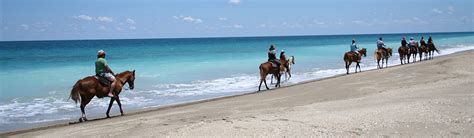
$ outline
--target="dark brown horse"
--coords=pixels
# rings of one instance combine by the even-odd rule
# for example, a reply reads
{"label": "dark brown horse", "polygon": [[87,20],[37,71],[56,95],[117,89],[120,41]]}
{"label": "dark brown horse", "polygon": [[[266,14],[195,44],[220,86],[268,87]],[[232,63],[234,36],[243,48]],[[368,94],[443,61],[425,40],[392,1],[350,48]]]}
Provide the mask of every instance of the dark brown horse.
{"label": "dark brown horse", "polygon": [[260,73],[260,79],[259,90],[258,90],[259,92],[263,81],[267,90],[269,89],[266,82],[266,77],[269,73],[270,74],[276,77],[277,81],[275,87],[280,87],[280,80],[281,78],[280,69],[277,67],[274,68],[271,62],[264,62],[266,63],[262,63],[259,67]]}
{"label": "dark brown horse", "polygon": [[360,65],[359,65],[361,61],[362,57],[362,56],[366,57],[366,52],[367,52],[366,48],[363,48],[357,52],[359,53],[357,54],[354,52],[346,52],[344,55],[345,66],[347,71],[346,74],[349,74],[349,68],[352,62],[356,62],[356,66],[355,73],[357,73],[357,69],[358,67],[360,72],[361,70]]}
{"label": "dark brown horse", "polygon": [[[101,83],[96,77],[92,76],[88,76],[88,77],[78,80],[71,91],[70,98],[76,103],[80,101],[81,103],[80,107],[82,114],[79,120],[81,122],[87,120],[85,113],[85,107],[91,100],[95,96],[102,98],[107,96],[109,91],[109,87]],[[121,115],[123,115],[123,111],[121,105],[119,95],[125,83],[128,83],[130,89],[134,89],[135,71],[126,71],[116,75],[116,81],[119,81],[113,92],[114,92],[115,97],[111,98],[106,114],[108,119],[110,117],[109,114],[111,108],[114,101],[117,101],[118,107],[119,105]]]}
{"label": "dark brown horse", "polygon": [[434,43],[429,43],[427,44],[428,46],[428,53],[429,59],[433,59],[434,54],[435,50],[439,55],[439,50],[435,47]]}
{"label": "dark brown horse", "polygon": [[414,46],[411,46],[409,51],[411,55],[412,59],[413,57],[413,62],[416,62],[416,58],[418,53],[419,45],[419,44],[417,41]]}
{"label": "dark brown horse", "polygon": [[[387,48],[387,52],[389,53],[385,53],[385,51],[380,49],[376,50],[374,54],[374,56],[377,62],[378,68],[381,69],[383,68],[384,61],[385,59],[386,67],[388,66],[388,60],[392,55],[392,48]],[[382,65],[380,67],[380,61],[382,61]]]}
{"label": "dark brown horse", "polygon": [[420,45],[420,47],[418,48],[418,52],[420,60],[421,61],[423,56],[422,56],[424,53],[425,57],[425,61],[428,57],[428,51],[429,53],[428,48],[425,44],[424,44]]}
{"label": "dark brown horse", "polygon": [[404,64],[404,60],[406,64],[406,61],[405,60],[407,60],[409,64],[410,54],[410,49],[406,46],[400,46],[398,50],[399,55],[401,64],[403,65]]}

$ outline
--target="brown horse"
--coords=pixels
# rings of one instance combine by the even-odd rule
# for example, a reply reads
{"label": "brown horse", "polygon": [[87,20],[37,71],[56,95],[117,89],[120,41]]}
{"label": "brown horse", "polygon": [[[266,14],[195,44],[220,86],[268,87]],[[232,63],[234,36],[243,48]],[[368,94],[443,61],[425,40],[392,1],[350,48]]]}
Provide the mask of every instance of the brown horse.
{"label": "brown horse", "polygon": [[[96,77],[92,76],[88,76],[88,77],[78,80],[71,91],[70,98],[76,103],[80,101],[81,105],[80,106],[82,114],[78,122],[87,121],[85,113],[85,107],[91,100],[95,96],[102,98],[107,96],[109,91],[109,87],[101,83]],[[108,119],[110,117],[109,114],[111,108],[114,101],[117,101],[118,107],[119,105],[121,115],[123,115],[123,111],[121,105],[119,95],[122,90],[122,87],[128,82],[130,89],[134,89],[135,70],[131,71],[126,71],[116,75],[116,81],[120,81],[114,89],[114,93],[115,97],[112,97],[109,104],[106,114]],[[80,100],[79,98],[80,95]]]}
{"label": "brown horse", "polygon": [[[380,49],[376,50],[374,54],[374,56],[377,61],[378,68],[381,69],[383,68],[384,61],[385,59],[386,67],[388,66],[388,60],[392,55],[392,48],[387,48],[387,52],[389,53],[385,53],[385,51]],[[382,61],[382,65],[380,67],[380,61]]]}
{"label": "brown horse", "polygon": [[357,69],[358,67],[360,72],[361,70],[360,65],[359,65],[361,61],[362,57],[362,56],[366,57],[366,50],[367,52],[366,48],[363,48],[357,52],[359,53],[357,54],[354,52],[346,52],[344,55],[345,66],[347,71],[346,74],[349,74],[349,68],[352,62],[356,62],[356,66],[355,73],[357,73]]}
{"label": "brown horse", "polygon": [[281,78],[280,69],[277,67],[274,68],[271,62],[264,62],[266,63],[262,63],[259,67],[260,73],[260,79],[259,90],[258,90],[259,92],[263,81],[265,85],[267,90],[269,89],[266,82],[266,76],[269,74],[271,74],[276,77],[277,81],[275,87],[280,87],[280,80]]}
{"label": "brown horse", "polygon": [[[285,79],[288,80],[291,78],[291,66],[296,63],[295,62],[294,59],[295,59],[294,56],[290,56],[288,59],[284,59],[280,58],[280,61],[282,64],[280,68],[280,74],[285,74]],[[272,74],[271,79],[271,84],[273,84],[273,80],[274,76]]]}
{"label": "brown horse", "polygon": [[420,61],[422,61],[422,56],[424,53],[425,57],[425,61],[428,57],[427,58],[428,55],[428,51],[429,53],[428,48],[425,44],[422,44],[418,49]]}
{"label": "brown horse", "polygon": [[414,46],[411,47],[409,51],[413,59],[413,62],[416,62],[416,58],[418,53],[419,45],[419,44],[417,41]]}
{"label": "brown horse", "polygon": [[398,50],[399,55],[401,64],[403,65],[404,64],[404,60],[406,64],[405,58],[408,62],[409,64],[410,54],[410,49],[406,46],[400,46]]}
{"label": "brown horse", "polygon": [[434,43],[429,43],[427,44],[428,46],[428,53],[429,59],[433,59],[434,54],[435,50],[439,55],[439,50],[435,47]]}

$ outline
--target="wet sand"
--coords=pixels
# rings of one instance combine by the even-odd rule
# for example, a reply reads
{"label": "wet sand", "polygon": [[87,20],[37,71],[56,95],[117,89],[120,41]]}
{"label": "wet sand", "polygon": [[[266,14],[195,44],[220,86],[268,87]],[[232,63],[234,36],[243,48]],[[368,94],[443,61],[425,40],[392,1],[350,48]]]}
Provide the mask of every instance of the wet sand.
{"label": "wet sand", "polygon": [[139,136],[216,136],[220,137],[237,136],[310,136],[340,135],[347,136],[459,136],[474,136],[474,51],[467,51],[436,58],[432,60],[378,70],[367,71],[360,73],[335,77],[262,92],[167,107],[133,113],[128,113],[124,116],[69,125],[65,124],[22,131],[5,133],[0,136],[29,137],[80,137],[103,136],[107,137],[118,136],[124,137]]}

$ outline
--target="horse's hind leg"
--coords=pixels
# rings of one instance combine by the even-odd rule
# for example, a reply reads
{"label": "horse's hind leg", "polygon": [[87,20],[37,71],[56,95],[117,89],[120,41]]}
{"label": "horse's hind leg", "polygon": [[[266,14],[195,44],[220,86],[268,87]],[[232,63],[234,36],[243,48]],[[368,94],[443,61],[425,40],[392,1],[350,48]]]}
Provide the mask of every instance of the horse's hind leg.
{"label": "horse's hind leg", "polygon": [[85,108],[88,103],[89,103],[92,98],[93,97],[87,96],[85,96],[81,95],[81,106],[80,104],[81,112],[82,114],[80,120],[79,118],[79,122],[86,121],[87,121],[86,115],[85,112]]}
{"label": "horse's hind leg", "polygon": [[107,118],[110,118],[109,113],[115,99],[115,98],[112,97],[110,100],[108,108],[106,114]]}

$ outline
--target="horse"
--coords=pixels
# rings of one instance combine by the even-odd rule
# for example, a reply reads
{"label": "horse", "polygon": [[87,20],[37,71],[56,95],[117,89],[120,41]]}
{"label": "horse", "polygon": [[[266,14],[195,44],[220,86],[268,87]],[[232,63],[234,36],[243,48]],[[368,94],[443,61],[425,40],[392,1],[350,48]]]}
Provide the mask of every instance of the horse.
{"label": "horse", "polygon": [[[282,64],[280,68],[280,74],[285,74],[285,79],[288,80],[291,78],[291,66],[296,63],[295,62],[294,59],[295,59],[294,56],[290,56],[289,58],[285,60],[286,59],[280,59],[280,61]],[[272,74],[271,79],[271,84],[273,84],[273,80],[274,76]]]}
{"label": "horse", "polygon": [[422,44],[418,49],[419,54],[418,52],[420,59],[421,62],[422,58],[423,52],[425,55],[425,61],[427,59],[428,53],[428,46],[427,48],[426,44]]}
{"label": "horse", "polygon": [[429,43],[427,44],[428,48],[428,53],[429,59],[433,59],[434,54],[435,50],[438,54],[440,53],[438,49],[435,47],[434,43],[430,42],[432,43]]}
{"label": "horse", "polygon": [[286,61],[284,65],[285,69],[284,67],[284,70],[280,71],[283,72],[285,75],[285,77],[288,81],[291,77],[291,67],[294,63],[295,65],[295,60],[294,56],[290,56],[287,60],[286,58]]}
{"label": "horse", "polygon": [[258,91],[260,91],[260,89],[263,81],[265,85],[267,90],[269,89],[266,82],[266,76],[269,74],[271,74],[276,77],[277,81],[275,87],[280,87],[280,83],[281,75],[279,69],[279,67],[276,67],[274,68],[271,62],[267,62],[260,64],[259,68],[260,72],[260,82]]}
{"label": "horse", "polygon": [[357,55],[353,52],[347,52],[345,53],[343,58],[345,62],[345,66],[347,71],[346,74],[349,74],[349,68],[352,62],[356,62],[356,66],[355,73],[357,73],[357,68],[359,68],[360,73],[361,71],[361,69],[359,63],[360,65],[360,61],[362,58],[362,56],[366,57],[366,50],[367,52],[366,48],[362,48],[362,49],[358,51],[358,55]]}
{"label": "horse", "polygon": [[[81,102],[80,108],[82,113],[81,117],[78,122],[87,121],[85,113],[85,107],[91,100],[95,96],[102,98],[107,96],[110,89],[110,87],[103,84],[94,76],[88,76],[76,82],[71,91],[70,98],[76,103]],[[134,89],[135,70],[131,71],[126,71],[116,75],[116,81],[118,81],[117,85],[113,90],[115,97],[111,98],[106,114],[107,118],[110,118],[109,113],[111,108],[114,101],[117,101],[118,107],[119,105],[121,115],[124,116],[120,100],[119,95],[125,83],[128,83],[130,89]]]}
{"label": "horse", "polygon": [[410,49],[408,47],[404,46],[400,46],[398,50],[399,55],[401,64],[403,65],[405,63],[403,62],[406,58],[409,64],[410,54]]}
{"label": "horse", "polygon": [[416,55],[417,57],[419,46],[418,48],[419,44],[420,43],[416,42],[415,45],[411,46],[409,52],[413,58],[413,62],[416,62]]}
{"label": "horse", "polygon": [[[383,68],[384,61],[385,59],[386,67],[388,66],[388,60],[390,56],[391,58],[392,54],[392,48],[387,48],[387,52],[389,53],[385,53],[385,51],[380,49],[376,50],[374,54],[374,56],[377,62],[378,68],[381,69]],[[380,67],[380,62],[382,59],[382,64]]]}

